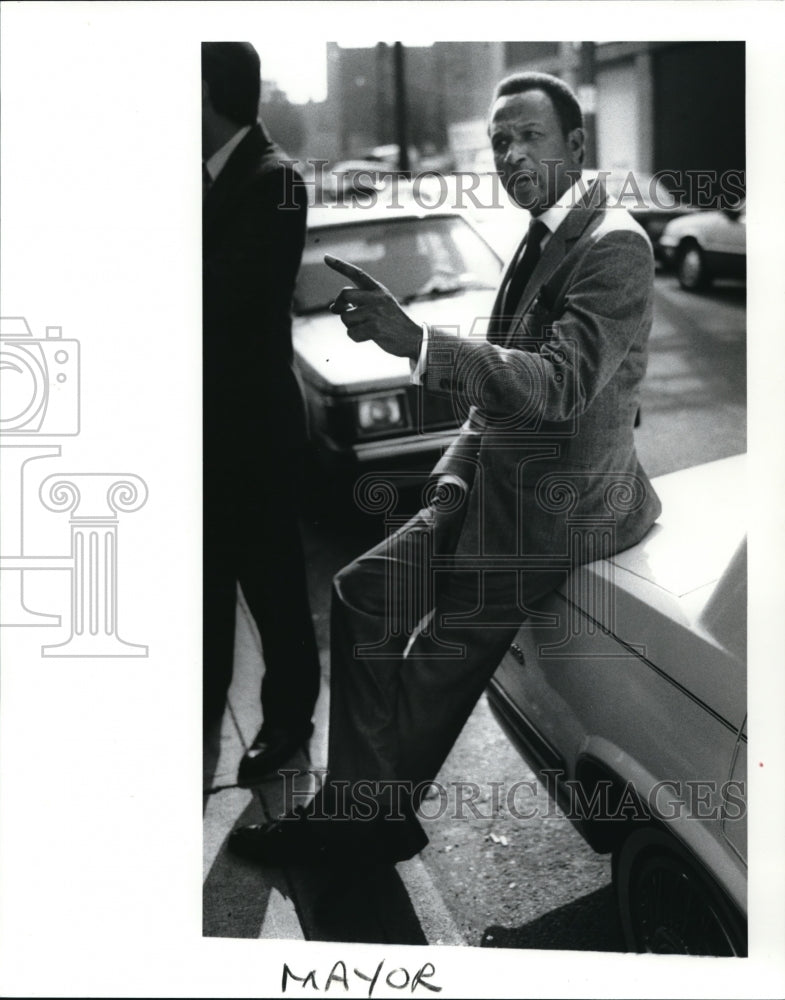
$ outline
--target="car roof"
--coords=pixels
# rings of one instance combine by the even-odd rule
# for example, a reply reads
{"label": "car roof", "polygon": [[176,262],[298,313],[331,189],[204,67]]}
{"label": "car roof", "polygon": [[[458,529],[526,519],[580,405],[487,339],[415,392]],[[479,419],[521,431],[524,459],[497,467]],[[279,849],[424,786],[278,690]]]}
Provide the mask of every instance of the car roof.
{"label": "car roof", "polygon": [[443,209],[430,209],[420,206],[414,201],[404,201],[401,197],[391,201],[379,199],[374,205],[362,205],[362,196],[358,196],[358,204],[351,206],[351,200],[347,198],[347,204],[338,204],[314,206],[308,210],[308,228],[319,228],[350,224],[362,224],[382,221],[389,222],[430,218],[455,218],[459,213]]}
{"label": "car roof", "polygon": [[394,165],[381,160],[359,159],[352,159],[338,161],[332,164],[331,173],[358,170],[367,170],[376,173],[386,173],[390,171],[396,172],[398,168]]}

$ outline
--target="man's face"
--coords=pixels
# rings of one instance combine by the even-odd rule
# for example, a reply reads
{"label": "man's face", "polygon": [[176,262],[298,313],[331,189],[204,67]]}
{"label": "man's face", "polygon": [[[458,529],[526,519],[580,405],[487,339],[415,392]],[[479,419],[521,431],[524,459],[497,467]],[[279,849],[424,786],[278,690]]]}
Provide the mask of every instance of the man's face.
{"label": "man's face", "polygon": [[536,89],[499,98],[493,106],[489,131],[496,168],[511,199],[521,207],[529,209],[533,215],[538,215],[555,203],[576,178],[567,176],[567,171],[580,171],[584,138],[582,130],[576,129],[564,136],[559,118],[549,96],[543,90]]}

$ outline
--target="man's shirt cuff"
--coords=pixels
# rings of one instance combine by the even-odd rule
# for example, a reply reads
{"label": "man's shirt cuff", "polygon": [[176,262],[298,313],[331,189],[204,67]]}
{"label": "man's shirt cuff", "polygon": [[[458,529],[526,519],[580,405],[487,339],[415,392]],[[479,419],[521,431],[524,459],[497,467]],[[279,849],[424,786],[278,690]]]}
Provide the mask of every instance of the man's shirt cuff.
{"label": "man's shirt cuff", "polygon": [[410,360],[411,370],[411,383],[414,385],[422,385],[425,372],[426,359],[429,333],[430,333],[428,323],[422,323],[422,328],[423,334],[419,357],[416,363]]}

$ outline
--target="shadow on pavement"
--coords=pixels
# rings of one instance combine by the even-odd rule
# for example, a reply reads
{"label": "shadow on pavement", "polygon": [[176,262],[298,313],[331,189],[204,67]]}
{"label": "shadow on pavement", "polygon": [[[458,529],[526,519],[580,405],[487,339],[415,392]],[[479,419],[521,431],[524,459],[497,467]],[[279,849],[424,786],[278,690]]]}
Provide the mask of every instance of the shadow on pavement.
{"label": "shadow on pavement", "polygon": [[428,944],[406,889],[393,866],[358,867],[326,870],[293,868],[288,871],[299,919],[306,939],[311,940],[363,943]]}
{"label": "shadow on pavement", "polygon": [[[261,869],[229,854],[224,842],[204,882],[203,889],[203,935],[209,937],[246,938],[259,938],[263,926],[272,890],[276,888],[283,897],[289,896],[289,888],[281,872],[275,869]],[[238,826],[261,821],[258,804],[253,800],[238,819]]]}
{"label": "shadow on pavement", "polygon": [[[261,937],[272,890],[293,901],[305,940],[361,943],[428,944],[406,889],[393,866],[339,870],[298,867],[284,869],[259,867],[230,855],[223,845],[204,884],[203,907],[203,935],[208,937],[257,938]],[[240,817],[240,824],[257,819],[255,803]]]}
{"label": "shadow on pavement", "polygon": [[219,761],[221,745],[221,734],[219,725],[215,725],[203,733],[203,818],[207,805],[209,792],[213,787]]}
{"label": "shadow on pavement", "polygon": [[482,936],[481,947],[492,948],[549,949],[612,952],[625,952],[614,893],[610,885],[556,909],[518,928],[507,928],[496,925],[488,927]]}
{"label": "shadow on pavement", "polygon": [[747,288],[746,283],[729,281],[725,282],[716,282],[716,280],[706,294],[718,299],[733,303],[745,304],[747,297]]}

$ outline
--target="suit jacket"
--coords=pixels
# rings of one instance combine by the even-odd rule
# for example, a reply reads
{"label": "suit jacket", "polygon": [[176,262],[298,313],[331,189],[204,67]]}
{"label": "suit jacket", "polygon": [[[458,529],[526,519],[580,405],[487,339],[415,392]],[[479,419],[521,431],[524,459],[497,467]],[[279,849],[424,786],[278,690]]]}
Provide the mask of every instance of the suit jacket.
{"label": "suit jacket", "polygon": [[[302,399],[292,367],[291,300],[304,244],[307,207],[305,188],[293,184],[299,177],[291,166],[280,163],[286,156],[257,123],[238,145],[206,195],[203,205],[203,361],[205,456],[208,471],[223,465],[226,472],[239,456],[255,462],[274,459],[284,451],[304,445],[307,436]],[[289,208],[278,207],[286,200]]]}
{"label": "suit jacket", "polygon": [[[587,560],[630,546],[642,538],[661,511],[660,503],[637,457],[632,433],[640,388],[645,371],[652,316],[654,263],[649,238],[625,210],[606,207],[603,189],[595,184],[569,213],[548,242],[531,277],[513,309],[514,320],[501,343],[453,337],[435,328],[427,350],[425,384],[429,391],[450,395],[467,418],[461,433],[433,472],[458,474],[470,487],[456,553],[541,556],[563,554],[568,550],[570,525],[594,526],[597,549],[584,555]],[[494,312],[500,311],[509,272],[501,285]]]}

